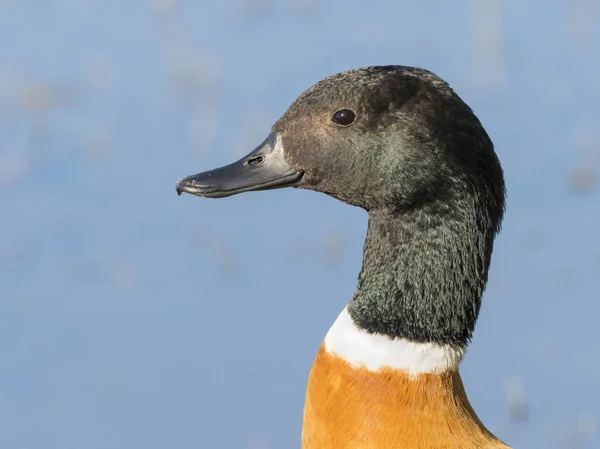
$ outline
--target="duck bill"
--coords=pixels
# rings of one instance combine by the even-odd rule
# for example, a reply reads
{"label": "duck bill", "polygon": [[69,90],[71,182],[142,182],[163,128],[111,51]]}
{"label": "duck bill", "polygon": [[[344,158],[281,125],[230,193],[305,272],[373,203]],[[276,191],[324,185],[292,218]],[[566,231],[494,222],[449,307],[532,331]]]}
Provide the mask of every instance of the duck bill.
{"label": "duck bill", "polygon": [[207,198],[222,198],[249,191],[276,189],[298,185],[304,173],[291,165],[285,160],[283,147],[280,133],[270,133],[266,140],[253,151],[241,159],[231,164],[215,169],[180,179],[177,183],[176,188],[178,195],[185,193]]}

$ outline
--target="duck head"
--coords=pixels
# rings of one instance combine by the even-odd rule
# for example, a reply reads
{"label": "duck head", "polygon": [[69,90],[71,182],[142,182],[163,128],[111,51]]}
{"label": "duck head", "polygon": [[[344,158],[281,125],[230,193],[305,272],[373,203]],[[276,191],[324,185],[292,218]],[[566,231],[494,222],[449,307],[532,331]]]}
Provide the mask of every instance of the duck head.
{"label": "duck head", "polygon": [[177,182],[177,194],[186,193],[208,198],[221,198],[248,191],[295,187],[319,191],[366,210],[381,209],[401,210],[424,206],[443,199],[454,190],[469,190],[489,196],[490,214],[498,216],[502,214],[504,189],[501,169],[490,140],[472,111],[443,80],[427,70],[400,66],[377,66],[348,71],[324,79],[300,95],[273,127],[265,141],[243,158],[229,165],[183,178]]}
{"label": "duck head", "polygon": [[499,229],[504,210],[505,189],[502,170],[490,139],[473,112],[443,80],[427,70],[402,66],[377,66],[348,71],[324,79],[303,93],[274,125],[266,140],[247,156],[227,166],[186,177],[178,181],[176,191],[209,198],[221,198],[248,191],[293,187],[323,192],[346,203],[363,208],[369,212],[369,225],[358,288],[348,310],[355,322],[369,331],[420,341],[466,345],[474,326],[487,276],[494,237]]}

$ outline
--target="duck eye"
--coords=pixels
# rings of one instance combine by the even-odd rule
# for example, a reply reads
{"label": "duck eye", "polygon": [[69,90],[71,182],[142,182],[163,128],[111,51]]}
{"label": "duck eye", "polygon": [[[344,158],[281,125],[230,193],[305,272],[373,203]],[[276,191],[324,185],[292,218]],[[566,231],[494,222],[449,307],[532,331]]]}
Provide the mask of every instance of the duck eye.
{"label": "duck eye", "polygon": [[348,109],[340,109],[334,113],[332,118],[332,122],[338,125],[343,126],[349,126],[354,122],[356,118],[356,114],[352,110]]}

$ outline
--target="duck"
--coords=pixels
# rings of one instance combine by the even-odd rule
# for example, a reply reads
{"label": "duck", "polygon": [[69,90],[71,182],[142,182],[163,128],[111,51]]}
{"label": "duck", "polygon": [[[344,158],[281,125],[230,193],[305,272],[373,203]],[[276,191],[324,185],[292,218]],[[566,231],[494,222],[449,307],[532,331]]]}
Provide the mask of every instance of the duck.
{"label": "duck", "polygon": [[427,69],[389,64],[352,69],[327,77],[302,93],[275,123],[265,140],[245,157],[225,166],[182,178],[175,184],[178,195],[185,193],[205,198],[222,198],[246,192],[292,187],[320,192],[367,212],[368,222],[357,289],[325,335],[308,376],[302,426],[302,449],[426,449],[509,448],[481,422],[469,401],[458,369],[473,335],[487,282],[495,238],[500,230],[507,200],[503,170],[491,139],[473,111],[443,79]]}

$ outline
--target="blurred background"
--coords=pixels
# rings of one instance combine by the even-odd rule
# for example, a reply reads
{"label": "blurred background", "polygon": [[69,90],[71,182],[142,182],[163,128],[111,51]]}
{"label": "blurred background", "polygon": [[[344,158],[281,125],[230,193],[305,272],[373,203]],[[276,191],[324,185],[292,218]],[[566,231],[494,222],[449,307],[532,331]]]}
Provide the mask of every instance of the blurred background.
{"label": "blurred background", "polygon": [[497,241],[490,278],[476,334],[461,370],[472,403],[487,426],[515,448],[598,448],[597,419],[600,412],[600,191],[597,183],[600,160],[599,2],[594,0],[529,0],[418,1],[248,0],[0,0],[0,445],[2,449],[224,448],[275,449],[299,448],[305,384],[312,359],[330,324],[352,295],[360,265],[367,214],[320,194],[292,189],[248,194],[218,201],[175,195],[175,182],[180,177],[232,161],[255,147],[298,94],[326,75],[366,65],[399,64],[426,67],[447,80],[474,109],[494,141],[505,170],[509,196],[503,231]]}

